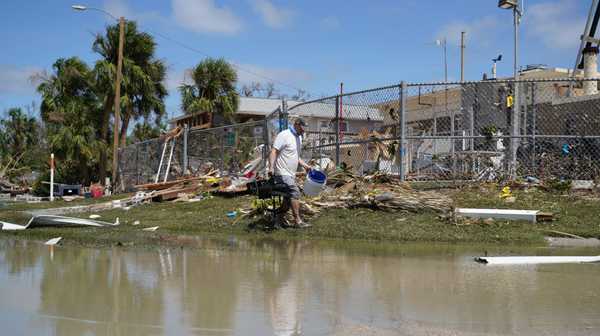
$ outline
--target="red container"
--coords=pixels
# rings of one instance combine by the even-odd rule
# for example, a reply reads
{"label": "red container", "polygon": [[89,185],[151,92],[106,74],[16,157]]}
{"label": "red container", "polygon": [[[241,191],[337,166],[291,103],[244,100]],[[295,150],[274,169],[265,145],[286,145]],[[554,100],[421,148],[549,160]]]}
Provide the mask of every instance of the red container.
{"label": "red container", "polygon": [[103,196],[103,190],[101,186],[92,186],[90,191],[91,191],[92,198],[99,198]]}

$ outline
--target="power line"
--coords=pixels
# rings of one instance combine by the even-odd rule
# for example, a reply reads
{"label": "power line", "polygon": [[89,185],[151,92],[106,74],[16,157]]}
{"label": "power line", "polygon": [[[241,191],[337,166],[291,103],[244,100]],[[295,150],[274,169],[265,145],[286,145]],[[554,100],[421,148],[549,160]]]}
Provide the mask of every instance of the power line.
{"label": "power line", "polygon": [[[290,88],[297,91],[302,91],[307,92],[306,90],[302,89],[291,84],[288,84],[279,80],[274,79],[253,71],[244,68],[239,65],[232,62],[228,61],[232,66],[238,70],[267,80],[285,87]],[[188,50],[199,54],[205,57],[212,57],[207,53],[202,51],[177,40],[176,40],[156,31],[150,30],[152,29],[145,29],[153,34],[167,40],[180,46]]]}

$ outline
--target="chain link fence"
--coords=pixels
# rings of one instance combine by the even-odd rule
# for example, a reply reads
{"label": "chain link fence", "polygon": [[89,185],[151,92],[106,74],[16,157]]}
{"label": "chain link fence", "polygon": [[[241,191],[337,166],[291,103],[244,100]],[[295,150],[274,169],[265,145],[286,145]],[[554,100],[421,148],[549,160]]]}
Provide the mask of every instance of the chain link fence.
{"label": "chain link fence", "polygon": [[310,123],[305,138],[303,155],[305,159],[330,160],[359,174],[380,172],[397,175],[406,180],[421,181],[491,180],[501,178],[513,179],[519,177],[570,179],[595,179],[600,169],[600,98],[597,79],[540,79],[517,81],[493,80],[480,82],[403,84],[324,98],[300,104],[289,109],[289,116],[301,116]]}
{"label": "chain link fence", "polygon": [[214,168],[225,174],[240,174],[248,161],[259,156],[266,162],[269,148],[278,132],[288,128],[288,120],[301,116],[308,124],[304,139],[302,157],[306,160],[314,160],[323,167],[329,164],[352,170],[355,174],[387,173],[412,181],[467,181],[523,178],[585,180],[598,178],[600,171],[600,98],[597,79],[538,79],[521,81],[493,80],[479,82],[402,84],[329,97],[301,103],[290,107],[283,101],[282,106],[266,116],[264,120],[203,130],[185,130],[166,145],[163,137],[121,148],[119,170],[123,188],[128,191],[136,184],[168,180]]}
{"label": "chain link fence", "polygon": [[168,140],[162,137],[127,146],[119,150],[119,169],[122,188],[126,191],[132,190],[135,185],[171,180],[186,175],[197,175],[215,168],[220,171],[222,175],[236,175],[241,173],[248,162],[257,157],[266,158],[269,128],[265,120],[260,121],[244,123],[208,129],[190,130],[185,128],[179,136]]}

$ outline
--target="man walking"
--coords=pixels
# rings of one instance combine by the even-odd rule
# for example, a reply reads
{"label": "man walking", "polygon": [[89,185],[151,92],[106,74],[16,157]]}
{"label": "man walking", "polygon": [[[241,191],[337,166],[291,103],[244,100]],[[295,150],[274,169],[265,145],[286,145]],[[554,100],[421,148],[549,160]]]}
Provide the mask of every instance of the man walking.
{"label": "man walking", "polygon": [[290,128],[280,132],[276,137],[269,156],[269,174],[273,176],[276,184],[285,184],[291,200],[291,206],[296,227],[304,228],[311,226],[303,222],[300,216],[300,205],[299,200],[300,196],[300,192],[295,179],[299,164],[307,171],[311,169],[300,157],[300,153],[302,146],[302,137],[306,123],[298,117]]}

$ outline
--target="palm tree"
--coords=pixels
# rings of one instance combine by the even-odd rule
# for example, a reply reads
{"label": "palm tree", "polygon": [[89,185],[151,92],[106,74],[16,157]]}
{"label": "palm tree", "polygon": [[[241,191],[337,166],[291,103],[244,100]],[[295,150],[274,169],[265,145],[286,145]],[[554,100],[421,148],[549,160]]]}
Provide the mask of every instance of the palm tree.
{"label": "palm tree", "polygon": [[[163,61],[154,58],[156,44],[152,36],[144,32],[137,32],[137,24],[133,21],[127,21],[125,28],[123,63],[123,78],[121,90],[122,126],[120,131],[121,141],[121,146],[125,145],[128,127],[131,119],[137,120],[142,117],[149,118],[153,115],[160,119],[165,113],[164,99],[168,93],[163,83],[166,76],[166,67]],[[99,91],[103,92],[104,98],[104,108],[101,131],[102,139],[108,142],[108,135],[110,116],[113,107],[114,93],[114,75],[116,71],[119,31],[118,25],[108,26],[105,36],[98,34],[92,48],[104,58],[97,62],[95,69],[97,77]]]}
{"label": "palm tree", "polygon": [[133,130],[132,135],[132,142],[140,142],[151,139],[160,137],[161,131],[165,130],[164,125],[158,125],[154,126],[146,121],[136,124]]}
{"label": "palm tree", "polygon": [[96,180],[98,176],[94,174],[95,169],[98,165],[101,158],[101,153],[105,153],[107,148],[106,144],[97,137],[97,128],[90,119],[92,115],[80,112],[88,108],[77,101],[72,101],[67,103],[63,110],[64,119],[60,126],[48,134],[48,140],[51,151],[55,153],[57,161],[60,162],[61,175],[66,178],[66,183],[88,183]]}
{"label": "palm tree", "polygon": [[[89,67],[83,61],[76,57],[66,58],[59,58],[53,65],[53,74],[48,74],[45,72],[39,73],[31,77],[33,81],[39,83],[37,90],[42,96],[42,102],[40,108],[42,121],[46,123],[61,122],[64,118],[64,108],[72,101],[77,100],[88,106],[93,107],[96,103],[97,98],[94,92],[94,79]],[[86,109],[86,112],[93,112]]]}
{"label": "palm tree", "polygon": [[235,118],[235,113],[238,109],[239,97],[236,91],[237,74],[234,68],[223,59],[216,59],[208,58],[197,65],[193,70],[192,74],[193,84],[185,84],[179,87],[182,98],[182,108],[186,114],[192,114],[202,112],[209,112],[216,116],[220,116],[225,122],[233,122]]}
{"label": "palm tree", "polygon": [[[9,156],[15,157],[27,154],[31,154],[29,151],[39,144],[39,125],[36,119],[25,114],[21,108],[10,108],[7,113],[8,118],[0,121],[2,145],[5,149],[0,151],[5,153]],[[26,157],[24,161],[30,161],[31,158]]]}
{"label": "palm tree", "polygon": [[100,139],[101,105],[96,94],[96,85],[94,74],[86,64],[76,57],[65,59],[58,59],[53,66],[53,73],[49,74],[43,73],[35,76],[40,83],[37,88],[38,92],[42,95],[41,116],[46,128],[48,143],[51,151],[55,153],[62,176],[69,180],[64,182],[85,183],[103,178],[102,169],[98,169],[100,165],[100,153],[105,152],[107,147]]}

